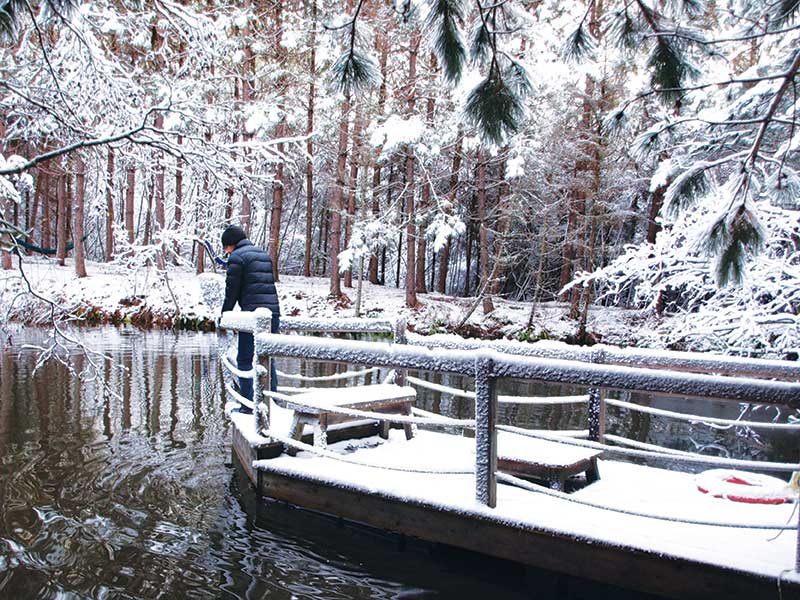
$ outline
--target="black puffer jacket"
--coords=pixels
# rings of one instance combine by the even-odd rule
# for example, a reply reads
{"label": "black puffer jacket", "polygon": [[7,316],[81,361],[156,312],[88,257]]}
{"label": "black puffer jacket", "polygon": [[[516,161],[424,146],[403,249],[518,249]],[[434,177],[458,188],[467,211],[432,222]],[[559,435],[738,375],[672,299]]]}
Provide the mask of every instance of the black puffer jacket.
{"label": "black puffer jacket", "polygon": [[280,314],[279,301],[276,289],[271,258],[266,251],[254,245],[247,238],[239,241],[229,258],[226,279],[226,292],[222,312],[230,311],[238,301],[242,311],[251,311],[262,306],[268,308],[275,314]]}

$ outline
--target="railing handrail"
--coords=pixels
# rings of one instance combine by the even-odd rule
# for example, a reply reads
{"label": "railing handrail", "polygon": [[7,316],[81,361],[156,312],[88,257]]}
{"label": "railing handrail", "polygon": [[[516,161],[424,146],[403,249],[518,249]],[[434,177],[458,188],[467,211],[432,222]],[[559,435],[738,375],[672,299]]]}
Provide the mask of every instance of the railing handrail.
{"label": "railing handrail", "polygon": [[691,373],[676,373],[655,369],[590,363],[558,359],[502,354],[491,349],[455,350],[446,351],[407,345],[320,338],[309,338],[279,334],[257,334],[256,343],[259,354],[263,354],[388,367],[456,373],[474,377],[476,361],[485,358],[493,360],[491,376],[495,378],[516,378],[579,385],[588,387],[661,393],[677,396],[765,404],[784,404],[794,408],[800,407],[800,383]]}
{"label": "railing handrail", "polygon": [[750,358],[677,351],[633,348],[623,348],[602,344],[591,346],[576,346],[552,340],[541,340],[533,343],[508,340],[489,340],[465,339],[457,336],[440,334],[429,336],[409,334],[406,341],[409,345],[435,348],[465,350],[472,349],[492,349],[500,353],[524,356],[591,362],[594,354],[602,351],[605,364],[699,373],[714,373],[720,375],[780,379],[790,381],[800,381],[800,363],[772,359]]}

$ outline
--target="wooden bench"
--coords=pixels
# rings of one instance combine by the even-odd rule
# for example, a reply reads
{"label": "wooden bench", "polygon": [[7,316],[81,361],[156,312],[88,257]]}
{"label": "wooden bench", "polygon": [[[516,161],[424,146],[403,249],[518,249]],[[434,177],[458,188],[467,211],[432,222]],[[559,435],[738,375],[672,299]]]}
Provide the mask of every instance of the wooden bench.
{"label": "wooden bench", "polygon": [[544,440],[506,432],[498,432],[498,470],[515,476],[545,480],[552,489],[563,491],[566,479],[585,471],[587,484],[599,480],[597,459],[602,455],[602,451],[560,443],[556,441]]}
{"label": "wooden bench", "polygon": [[[291,438],[300,441],[305,424],[313,425],[314,431],[314,446],[325,448],[327,444],[327,429],[331,424],[362,420],[364,417],[355,417],[328,411],[324,407],[348,409],[399,415],[411,415],[411,410],[416,398],[416,392],[414,388],[388,384],[378,384],[361,386],[319,389],[295,395],[285,401],[285,407],[294,411],[289,434]],[[382,438],[387,439],[391,421],[380,420],[380,434]],[[414,437],[415,429],[411,423],[403,423],[406,439]]]}

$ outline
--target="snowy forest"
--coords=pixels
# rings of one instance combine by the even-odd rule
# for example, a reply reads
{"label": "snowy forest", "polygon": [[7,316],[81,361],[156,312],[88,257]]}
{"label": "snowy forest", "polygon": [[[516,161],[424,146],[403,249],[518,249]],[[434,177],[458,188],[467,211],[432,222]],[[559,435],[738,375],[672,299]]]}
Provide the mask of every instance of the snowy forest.
{"label": "snowy forest", "polygon": [[668,347],[797,359],[800,348],[800,74],[800,3],[796,0],[539,0],[265,1],[7,0],[0,3],[0,216],[3,270],[12,270],[47,256],[86,278],[86,262],[109,263],[124,273],[147,267],[162,273],[209,271],[213,262],[203,240],[219,253],[219,235],[227,224],[238,223],[273,256],[278,283],[283,276],[326,278],[331,301],[354,296],[361,282],[404,290],[404,305],[413,310],[431,293],[467,299],[477,315],[490,315],[498,302],[557,303],[582,332],[592,310],[631,309],[644,322],[661,324],[649,343]]}

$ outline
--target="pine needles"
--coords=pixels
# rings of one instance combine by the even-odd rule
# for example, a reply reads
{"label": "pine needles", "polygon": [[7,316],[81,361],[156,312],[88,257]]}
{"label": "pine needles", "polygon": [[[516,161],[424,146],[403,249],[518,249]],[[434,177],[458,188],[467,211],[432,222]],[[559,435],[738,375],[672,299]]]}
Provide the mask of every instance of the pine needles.
{"label": "pine needles", "polygon": [[339,57],[330,69],[337,89],[347,96],[358,94],[377,80],[379,72],[377,67],[372,59],[354,47]]}
{"label": "pine needles", "polygon": [[444,68],[444,75],[446,80],[451,83],[459,82],[466,58],[466,50],[461,30],[464,20],[463,8],[459,0],[433,0],[430,14],[428,18],[428,27],[434,30],[433,37],[433,45],[436,53]]}
{"label": "pine needles", "polygon": [[466,101],[464,109],[466,120],[478,129],[485,140],[500,145],[506,137],[518,129],[524,113],[521,97],[516,91],[511,88],[496,69],[492,69],[487,77],[471,91]]}

